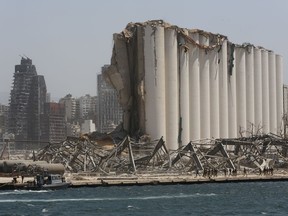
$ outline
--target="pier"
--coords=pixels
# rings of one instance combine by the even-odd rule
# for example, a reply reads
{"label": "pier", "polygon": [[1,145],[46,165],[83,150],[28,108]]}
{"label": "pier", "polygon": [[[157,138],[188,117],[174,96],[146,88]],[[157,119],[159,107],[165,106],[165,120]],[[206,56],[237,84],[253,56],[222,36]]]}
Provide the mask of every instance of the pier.
{"label": "pier", "polygon": [[[195,177],[195,174],[153,174],[130,175],[130,174],[125,175],[105,176],[95,176],[87,174],[68,174],[65,180],[71,183],[70,188],[91,187],[97,187],[120,186],[133,186],[156,185],[164,185],[187,184],[198,184],[221,183],[227,183],[250,182],[269,182],[284,181],[288,181],[288,175],[282,171],[273,175],[264,175],[252,174],[245,176],[241,174],[237,176],[226,176],[222,175],[211,177],[207,177],[199,176]],[[27,181],[33,181],[33,177],[25,178],[25,183],[12,183],[12,177],[0,177],[0,190],[19,190],[23,189],[27,185]]]}
{"label": "pier", "polygon": [[235,176],[222,176],[206,178],[202,177],[196,177],[193,175],[181,175],[146,175],[126,177],[117,177],[119,176],[111,177],[90,177],[84,178],[80,180],[71,180],[72,185],[70,186],[73,188],[88,186],[86,187],[111,186],[123,186],[159,185],[187,184],[193,184],[214,183],[226,183],[249,182],[257,182],[280,181],[288,181],[288,175],[282,175],[282,174],[270,176],[263,176],[255,175],[241,176],[243,175]]}
{"label": "pier", "polygon": [[[241,176],[243,175],[235,176],[223,176],[207,178],[201,177],[196,177],[193,175],[152,175],[130,176],[118,176],[94,177],[88,176],[79,178],[77,179],[67,178],[67,181],[71,182],[70,188],[91,187],[97,187],[120,186],[133,186],[156,185],[164,185],[187,184],[199,184],[222,183],[227,183],[250,182],[269,182],[284,181],[288,181],[288,175],[277,174],[272,176],[263,176],[255,175]],[[10,181],[13,179],[6,177],[0,177],[0,190],[19,190],[23,189],[28,183],[17,183],[15,184]]]}

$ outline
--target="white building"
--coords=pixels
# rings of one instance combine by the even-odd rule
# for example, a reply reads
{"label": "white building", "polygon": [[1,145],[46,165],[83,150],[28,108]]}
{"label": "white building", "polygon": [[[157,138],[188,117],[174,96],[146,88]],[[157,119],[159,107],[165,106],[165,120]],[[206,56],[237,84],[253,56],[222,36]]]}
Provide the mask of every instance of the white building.
{"label": "white building", "polygon": [[83,134],[87,133],[91,133],[95,131],[96,131],[95,125],[92,120],[85,120],[83,124],[82,122],[81,129],[81,133]]}
{"label": "white building", "polygon": [[[105,80],[101,74],[100,73],[97,77],[98,100],[97,121],[97,130],[100,132],[110,132],[114,130],[123,120],[123,112],[121,107],[118,101],[118,95],[116,90],[108,83]],[[102,69],[102,71],[106,69],[105,65]]]}
{"label": "white building", "polygon": [[7,128],[8,114],[9,106],[0,104],[0,139],[1,139],[3,134],[6,132]]}
{"label": "white building", "polygon": [[120,34],[114,34],[114,48],[110,67],[105,73],[119,93],[119,100],[124,110],[124,128],[132,133],[138,131],[149,134],[152,139],[158,139],[163,136],[169,149],[178,149],[180,145],[185,145],[190,141],[209,138],[233,138],[241,136],[249,136],[255,133],[280,133],[282,125],[283,105],[283,80],[282,57],[269,50],[249,44],[237,45],[230,42],[226,36],[197,30],[184,29],[159,20],[142,23],[129,23],[124,31]]}
{"label": "white building", "polygon": [[83,119],[87,119],[91,113],[95,113],[96,111],[96,98],[95,96],[93,97],[88,94],[84,95],[86,96],[82,96],[76,100],[80,101],[79,102],[79,112],[80,116],[79,117]]}
{"label": "white building", "polygon": [[66,121],[70,122],[75,118],[76,112],[76,99],[71,96],[73,95],[69,94],[67,95],[63,98],[60,99],[59,102],[60,103],[65,105],[65,117]]}

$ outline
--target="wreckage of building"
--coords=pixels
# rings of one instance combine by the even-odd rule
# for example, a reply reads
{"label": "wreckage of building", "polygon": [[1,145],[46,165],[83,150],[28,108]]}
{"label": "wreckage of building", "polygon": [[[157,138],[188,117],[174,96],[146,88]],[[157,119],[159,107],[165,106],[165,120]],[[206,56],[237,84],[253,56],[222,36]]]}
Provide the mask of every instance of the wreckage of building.
{"label": "wreckage of building", "polygon": [[220,170],[225,169],[240,169],[244,167],[253,171],[267,167],[283,167],[288,168],[288,160],[287,155],[288,141],[280,136],[281,131],[283,108],[283,82],[282,57],[269,50],[249,44],[237,45],[229,41],[226,36],[211,33],[199,30],[191,30],[171,25],[159,20],[142,23],[129,23],[122,33],[113,35],[114,43],[113,53],[110,66],[103,72],[104,77],[118,91],[119,101],[124,111],[123,128],[108,134],[94,133],[80,137],[68,137],[65,141],[58,143],[51,143],[37,153],[36,159],[54,164],[63,164],[67,172],[78,173],[82,172],[107,174],[118,173],[176,172],[177,173],[208,169]]}
{"label": "wreckage of building", "polygon": [[142,173],[180,173],[195,172],[195,170],[203,171],[205,169],[217,170],[222,172],[224,169],[243,170],[244,167],[251,172],[257,173],[260,168],[262,170],[267,167],[280,168],[288,168],[288,141],[274,134],[256,135],[248,137],[229,139],[210,139],[200,140],[196,142],[190,142],[174,151],[168,151],[163,138],[156,140],[150,140],[149,137],[145,136],[138,140],[132,138],[122,133],[123,136],[117,144],[113,144],[113,140],[116,140],[114,135],[93,134],[84,136],[80,138],[68,138],[63,142],[48,145],[37,154],[37,159],[43,161],[50,163],[57,164],[62,163],[65,167],[67,172],[78,173],[94,173],[109,175],[113,174]]}
{"label": "wreckage of building", "polygon": [[175,150],[191,141],[215,138],[235,138],[243,136],[250,136],[254,128],[260,129],[263,134],[271,133],[279,135],[281,133],[283,109],[283,82],[282,57],[269,50],[249,44],[238,45],[229,41],[226,36],[211,33],[200,30],[192,30],[171,25],[161,20],[155,20],[142,23],[129,23],[121,33],[113,34],[114,45],[111,64],[104,73],[105,77],[118,91],[120,103],[124,111],[124,129],[132,135],[136,133],[149,134],[153,140],[163,136],[169,150]]}
{"label": "wreckage of building", "polygon": [[241,171],[245,168],[251,173],[257,173],[267,167],[277,169],[288,169],[288,140],[273,134],[254,134],[253,136],[230,139],[207,139],[190,142],[173,151],[168,151],[163,137],[156,140],[151,140],[149,136],[143,136],[138,139],[129,137],[123,130],[105,134],[101,134],[96,132],[79,137],[68,137],[65,141],[58,143],[52,143],[41,149],[29,160],[17,159],[19,160],[8,160],[4,158],[0,161],[0,175],[9,176],[13,175],[32,176],[36,174],[44,172],[63,174],[64,172],[71,173],[101,175],[142,174],[162,174],[174,174],[194,172],[198,171],[203,173],[207,170],[213,170],[218,171],[221,176],[226,169],[237,170]]}

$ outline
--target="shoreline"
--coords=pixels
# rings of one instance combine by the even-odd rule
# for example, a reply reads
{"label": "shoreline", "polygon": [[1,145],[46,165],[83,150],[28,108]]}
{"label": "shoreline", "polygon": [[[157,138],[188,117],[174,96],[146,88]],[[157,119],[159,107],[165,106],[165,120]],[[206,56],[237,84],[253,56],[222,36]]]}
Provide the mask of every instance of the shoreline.
{"label": "shoreline", "polygon": [[226,183],[249,182],[257,182],[280,181],[288,181],[288,175],[283,175],[279,174],[281,175],[265,176],[254,175],[242,176],[222,176],[206,178],[202,177],[197,177],[189,175],[183,175],[173,176],[169,175],[157,176],[149,176],[127,177],[101,177],[93,178],[89,177],[88,179],[82,180],[71,180],[71,188],[86,187],[96,187],[119,186],[127,186],[158,185],[164,185],[187,184],[193,184],[216,183]]}
{"label": "shoreline", "polygon": [[[141,175],[111,176],[86,176],[73,174],[69,174],[71,175],[66,177],[67,182],[71,182],[70,188],[92,187],[129,186],[159,185],[193,184],[218,183],[228,183],[251,182],[269,182],[284,181],[288,181],[288,175],[283,174],[279,174],[263,176],[253,174],[246,176],[241,175],[235,176],[220,176],[207,178],[202,176],[196,177],[193,175],[182,174],[178,175],[170,175],[162,174],[164,175],[148,174]],[[30,181],[33,180],[33,177],[26,177],[24,183],[15,183],[17,184],[11,182],[11,177],[0,177],[0,190],[19,190],[24,189],[27,184],[26,181]]]}

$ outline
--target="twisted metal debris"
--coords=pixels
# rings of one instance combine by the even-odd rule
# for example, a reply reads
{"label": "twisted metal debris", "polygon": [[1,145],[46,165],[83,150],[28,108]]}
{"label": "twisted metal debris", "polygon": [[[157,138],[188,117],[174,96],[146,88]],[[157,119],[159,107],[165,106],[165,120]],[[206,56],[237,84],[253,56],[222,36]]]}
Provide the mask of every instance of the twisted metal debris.
{"label": "twisted metal debris", "polygon": [[230,139],[210,139],[195,141],[191,142],[175,151],[169,152],[166,147],[163,138],[151,141],[148,137],[143,136],[142,139],[135,140],[126,135],[119,143],[113,142],[113,138],[109,136],[95,137],[87,135],[79,138],[68,138],[64,142],[55,144],[50,144],[40,151],[37,155],[37,160],[44,160],[53,163],[62,163],[68,172],[91,172],[108,174],[109,173],[115,173],[119,174],[124,173],[165,172],[165,171],[186,172],[197,170],[212,169],[220,170],[227,169],[239,169],[242,167],[255,170],[261,169],[262,170],[266,167],[288,167],[287,148],[288,150],[288,140],[282,138],[273,134],[268,134],[242,138]]}

